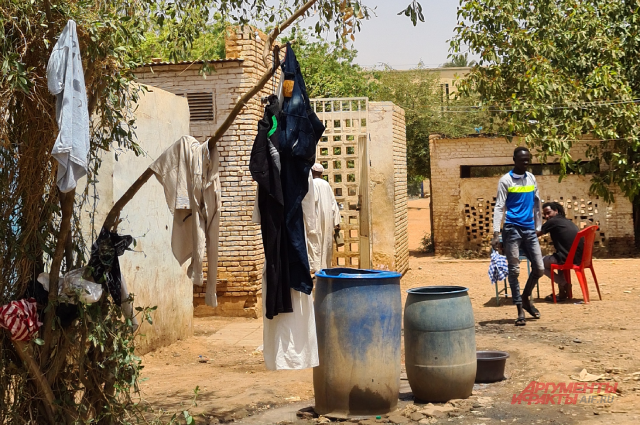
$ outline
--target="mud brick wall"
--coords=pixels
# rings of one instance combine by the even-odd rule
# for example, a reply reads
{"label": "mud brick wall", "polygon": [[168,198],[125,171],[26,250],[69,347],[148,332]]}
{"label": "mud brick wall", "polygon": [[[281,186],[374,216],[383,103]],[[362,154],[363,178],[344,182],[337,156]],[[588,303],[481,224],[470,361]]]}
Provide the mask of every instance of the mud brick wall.
{"label": "mud brick wall", "polygon": [[369,102],[369,130],[370,134],[369,157],[370,170],[369,175],[369,195],[372,236],[372,268],[397,271],[404,274],[408,269],[408,225],[406,159],[406,137],[404,111],[392,102]]}
{"label": "mud brick wall", "polygon": [[404,274],[408,270],[409,266],[408,229],[408,211],[407,172],[406,124],[405,123],[405,114],[404,110],[396,105],[393,106],[393,149],[394,171],[394,201],[395,243],[395,259],[397,271]]}
{"label": "mud brick wall", "polygon": [[[220,215],[220,231],[217,288],[219,306],[211,313],[228,316],[260,317],[261,313],[261,280],[264,257],[259,225],[252,222],[256,186],[252,179],[248,168],[251,149],[257,132],[257,123],[264,113],[260,98],[271,93],[273,85],[270,81],[265,90],[255,96],[242,111],[217,146],[220,157],[220,176],[222,188],[222,209]],[[202,64],[155,64],[141,68],[137,72],[138,82],[186,96],[190,93],[213,93],[214,119],[207,121],[191,121],[190,134],[202,141],[211,136],[232,110],[239,97],[254,86],[267,69],[262,60],[262,54],[266,38],[264,34],[248,28],[243,32],[232,32],[226,38],[226,60],[210,62],[215,71],[205,77],[201,73]],[[196,306],[203,304],[206,287],[194,287],[194,302]],[[273,79],[278,82],[279,74]]]}
{"label": "mud brick wall", "polygon": [[[475,137],[471,138],[447,139],[432,136],[430,141],[433,215],[433,236],[437,255],[451,255],[463,250],[480,251],[489,254],[489,243],[493,230],[493,212],[499,177],[475,178],[461,178],[461,165],[512,165],[513,150],[519,144],[516,139],[512,145],[501,138]],[[536,177],[543,202],[554,201],[562,203],[569,218],[581,228],[595,224],[599,229],[594,246],[595,255],[603,257],[610,256],[627,256],[635,253],[632,205],[617,188],[613,189],[616,203],[608,204],[598,197],[589,195],[590,176],[567,175],[560,183],[557,175],[540,175]],[[584,159],[587,143],[576,144],[572,152],[573,159]],[[554,250],[549,237],[545,236],[541,241],[544,254]],[[552,157],[547,162],[554,162]],[[539,162],[534,158],[533,163]]]}

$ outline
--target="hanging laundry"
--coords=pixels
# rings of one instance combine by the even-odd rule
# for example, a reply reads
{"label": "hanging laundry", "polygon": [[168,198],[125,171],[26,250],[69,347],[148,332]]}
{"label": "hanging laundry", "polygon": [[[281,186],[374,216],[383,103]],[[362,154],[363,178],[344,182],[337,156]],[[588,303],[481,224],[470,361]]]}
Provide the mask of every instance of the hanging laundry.
{"label": "hanging laundry", "polygon": [[281,68],[284,82],[281,86],[291,88],[290,97],[284,96],[280,123],[279,148],[281,164],[281,177],[283,193],[285,224],[288,236],[289,274],[291,288],[310,295],[313,285],[307,249],[302,208],[301,204],[310,189],[308,177],[311,166],[315,163],[316,146],[325,129],[322,123],[312,109],[297,59],[293,50],[288,42],[284,62]]}
{"label": "hanging laundry", "polygon": [[207,142],[202,143],[190,136],[183,136],[168,149],[149,167],[163,186],[167,204],[174,217],[172,232],[172,250],[175,257],[181,265],[191,258],[188,274],[195,285],[202,286],[204,282],[203,265],[206,251],[208,262],[208,279],[205,303],[213,307],[217,306],[216,288],[219,232],[219,213],[221,209],[221,189],[218,167],[219,160],[217,150],[209,151]]}
{"label": "hanging laundry", "polygon": [[[277,315],[270,320],[266,315],[270,287],[267,283],[267,273],[269,266],[268,261],[264,264],[262,280],[263,308],[264,313],[263,322],[263,353],[266,369],[271,370],[297,370],[319,366],[318,348],[313,297],[290,288],[291,301],[293,309],[293,313]],[[305,232],[304,237],[307,251],[311,264],[318,266],[320,262],[320,246],[313,242],[318,238],[310,237],[316,229],[315,204],[315,192],[310,190],[301,203]],[[256,203],[253,220],[256,224],[261,222],[261,215]],[[312,185],[312,175],[308,174],[308,184]]]}
{"label": "hanging laundry", "polygon": [[289,266],[287,234],[284,224],[284,205],[280,175],[278,117],[281,115],[277,97],[273,96],[269,100],[269,104],[265,109],[264,117],[258,122],[258,132],[251,153],[249,167],[252,177],[258,183],[257,197],[255,205],[259,210],[262,237],[265,256],[264,277],[266,293],[263,289],[264,312],[267,318],[271,319],[280,313],[292,313],[292,304],[289,280]]}
{"label": "hanging laundry", "polygon": [[10,332],[12,340],[23,341],[28,341],[36,334],[42,324],[38,319],[36,299],[30,298],[17,301],[13,301],[1,307],[0,308],[0,327],[7,329]]}
{"label": "hanging laundry", "polygon": [[124,253],[133,242],[133,238],[128,235],[121,236],[116,233],[110,232],[103,227],[97,239],[92,246],[90,258],[88,265],[92,270],[92,276],[95,282],[106,286],[116,305],[120,306],[122,303],[122,285],[121,272],[118,257],[123,255]]}
{"label": "hanging laundry", "polygon": [[132,320],[134,327],[138,327],[138,323],[133,314],[133,307],[129,300],[129,293],[120,268],[118,257],[123,255],[124,253],[133,242],[133,238],[128,235],[119,235],[113,232],[109,232],[106,228],[102,228],[97,240],[92,245],[90,258],[88,265],[92,271],[92,277],[95,282],[106,286],[115,304],[121,307],[125,317]]}
{"label": "hanging laundry", "polygon": [[87,174],[87,164],[90,146],[90,133],[89,128],[90,122],[84,77],[78,39],[76,31],[76,24],[73,20],[69,20],[54,47],[47,66],[47,80],[49,91],[56,96],[56,116],[59,132],[51,154],[58,162],[57,185],[64,194],[75,188],[79,179]]}

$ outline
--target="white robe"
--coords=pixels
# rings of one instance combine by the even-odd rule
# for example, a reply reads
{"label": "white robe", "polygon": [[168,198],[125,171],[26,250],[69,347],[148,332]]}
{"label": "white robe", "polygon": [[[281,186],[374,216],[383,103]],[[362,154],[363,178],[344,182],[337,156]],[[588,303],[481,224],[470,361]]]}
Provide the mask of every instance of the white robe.
{"label": "white robe", "polygon": [[[319,365],[318,347],[313,296],[291,289],[293,313],[280,313],[272,319],[268,319],[263,315],[263,355],[267,370],[297,370],[315,367]],[[303,213],[307,243],[307,249],[312,272],[318,270],[320,259],[318,255],[320,251],[319,246],[315,243],[318,239],[316,235],[315,196],[311,174],[309,174],[309,190],[302,202]],[[266,312],[266,263],[263,269],[262,286],[263,312]],[[260,223],[260,215],[256,196],[253,218],[254,223]]]}
{"label": "white robe", "polygon": [[332,265],[334,228],[340,224],[340,210],[333,194],[333,190],[328,182],[320,178],[313,178],[313,185],[315,194],[316,232],[319,238],[320,252],[320,266],[319,270],[330,268]]}
{"label": "white robe", "polygon": [[208,260],[208,279],[205,303],[213,307],[217,306],[216,292],[219,230],[219,213],[221,206],[220,180],[218,170],[218,150],[209,151],[207,142],[202,143],[190,136],[183,136],[161,155],[150,167],[164,188],[165,196],[169,208],[174,216],[172,232],[172,250],[175,257],[181,265],[191,258],[188,273],[195,285],[202,286],[204,282],[203,263],[206,249]]}
{"label": "white robe", "polygon": [[47,65],[47,82],[50,93],[56,96],[56,116],[59,132],[51,154],[58,162],[57,184],[62,193],[66,193],[75,188],[79,179],[87,174],[88,158],[90,146],[89,115],[87,98],[83,71],[76,28],[76,24],[73,20],[69,20],[53,49]]}

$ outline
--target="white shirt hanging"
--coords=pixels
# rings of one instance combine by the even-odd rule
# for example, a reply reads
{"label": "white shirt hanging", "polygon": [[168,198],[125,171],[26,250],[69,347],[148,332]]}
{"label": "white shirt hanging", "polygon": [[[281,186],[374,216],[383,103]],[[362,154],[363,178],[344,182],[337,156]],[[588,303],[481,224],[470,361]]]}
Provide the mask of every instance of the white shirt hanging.
{"label": "white shirt hanging", "polygon": [[174,217],[172,232],[172,249],[175,257],[181,265],[191,258],[188,273],[195,285],[202,286],[204,282],[203,264],[206,250],[209,265],[205,303],[213,307],[217,306],[216,292],[219,230],[219,212],[221,208],[220,180],[218,170],[218,150],[209,151],[207,142],[202,143],[190,136],[183,136],[168,149],[149,167],[163,186],[167,203]]}
{"label": "white shirt hanging", "polygon": [[90,148],[89,113],[84,77],[78,39],[76,31],[76,24],[73,20],[69,20],[54,47],[47,66],[47,80],[49,91],[56,96],[56,116],[59,132],[51,154],[58,162],[57,184],[62,193],[67,193],[76,187],[78,179],[86,175],[88,166],[88,157]]}

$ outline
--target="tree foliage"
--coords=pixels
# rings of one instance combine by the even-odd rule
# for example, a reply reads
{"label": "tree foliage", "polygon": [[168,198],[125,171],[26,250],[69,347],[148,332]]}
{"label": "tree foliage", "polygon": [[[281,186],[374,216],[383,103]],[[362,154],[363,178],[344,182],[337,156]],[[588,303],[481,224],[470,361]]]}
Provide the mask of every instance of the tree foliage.
{"label": "tree foliage", "polygon": [[640,106],[637,101],[640,97],[640,15],[638,2],[622,0],[561,0],[550,2],[535,2],[519,0],[461,0],[458,12],[458,25],[451,46],[457,53],[464,49],[480,56],[479,66],[474,68],[462,86],[465,92],[478,94],[482,100],[481,104],[504,135],[523,136],[527,145],[537,149],[542,157],[558,155],[564,172],[574,161],[569,150],[580,139],[590,140],[589,158],[597,162],[598,168],[592,178],[592,191],[609,201],[613,200],[611,189],[617,184],[627,198],[637,201],[640,190]]}
{"label": "tree foliage", "polygon": [[409,181],[419,181],[430,176],[429,134],[441,134],[450,137],[459,137],[487,130],[485,123],[485,115],[466,111],[474,103],[472,98],[457,99],[452,92],[448,95],[444,86],[440,80],[438,70],[419,68],[407,71],[384,70],[375,72],[375,77],[379,85],[374,100],[391,101],[404,109],[405,113],[407,141],[407,169]]}
{"label": "tree foliage", "polygon": [[471,67],[476,65],[476,61],[468,59],[468,53],[458,55],[452,55],[451,60],[441,65],[445,68],[450,67]]}
{"label": "tree foliage", "polygon": [[310,98],[311,97],[327,98],[332,97],[369,97],[375,93],[377,86],[376,81],[358,65],[353,63],[358,53],[353,47],[345,46],[340,43],[333,43],[319,39],[315,39],[305,32],[298,30],[295,36],[290,40],[294,42],[296,53]]}
{"label": "tree foliage", "polygon": [[145,63],[149,63],[153,59],[159,58],[165,61],[177,60],[182,61],[196,61],[200,60],[209,61],[225,58],[225,36],[229,28],[228,22],[224,20],[220,14],[216,13],[213,18],[213,21],[207,23],[198,36],[193,41],[191,46],[188,50],[180,49],[176,49],[170,26],[162,26],[156,25],[144,35],[145,40],[140,47],[140,54],[141,58]]}

